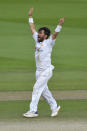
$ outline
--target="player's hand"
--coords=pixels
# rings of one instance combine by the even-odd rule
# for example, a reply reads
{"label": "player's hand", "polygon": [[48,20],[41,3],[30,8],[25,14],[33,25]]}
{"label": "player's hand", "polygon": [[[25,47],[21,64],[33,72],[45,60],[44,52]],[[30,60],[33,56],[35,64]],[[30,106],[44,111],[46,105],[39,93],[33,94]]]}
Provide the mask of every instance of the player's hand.
{"label": "player's hand", "polygon": [[60,18],[59,23],[59,25],[65,24],[64,23],[65,16],[64,18]]}
{"label": "player's hand", "polygon": [[32,17],[33,12],[33,8],[30,8],[28,15],[30,17]]}

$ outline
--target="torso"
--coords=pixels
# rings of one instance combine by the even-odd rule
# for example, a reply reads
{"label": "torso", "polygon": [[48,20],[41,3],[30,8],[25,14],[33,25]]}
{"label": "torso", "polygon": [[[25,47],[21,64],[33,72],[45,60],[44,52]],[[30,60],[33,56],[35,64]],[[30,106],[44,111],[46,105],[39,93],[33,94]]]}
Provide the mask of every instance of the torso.
{"label": "torso", "polygon": [[37,70],[42,70],[46,69],[51,66],[51,54],[53,46],[54,46],[55,40],[52,40],[52,36],[51,36],[47,39],[42,42],[38,42],[38,34],[36,31],[33,35],[33,37],[36,43],[35,48],[35,56],[36,66]]}
{"label": "torso", "polygon": [[40,69],[45,69],[51,65],[51,53],[52,49],[53,48],[49,47],[48,42],[48,40],[44,40],[43,42],[39,43],[40,42],[36,43],[35,51],[35,55],[36,65],[37,69],[42,70]]}

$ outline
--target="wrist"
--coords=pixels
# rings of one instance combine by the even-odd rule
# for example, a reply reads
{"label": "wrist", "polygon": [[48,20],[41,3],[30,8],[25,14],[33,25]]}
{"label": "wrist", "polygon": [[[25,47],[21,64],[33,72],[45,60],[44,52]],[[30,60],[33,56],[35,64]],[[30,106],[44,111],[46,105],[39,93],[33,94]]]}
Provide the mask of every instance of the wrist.
{"label": "wrist", "polygon": [[59,26],[58,24],[55,30],[55,32],[60,32],[62,28],[62,27],[59,23]]}
{"label": "wrist", "polygon": [[32,15],[29,15],[29,18],[32,18]]}
{"label": "wrist", "polygon": [[58,25],[61,26],[63,25],[59,23]]}
{"label": "wrist", "polygon": [[29,19],[29,23],[34,23],[33,18],[31,16]]}

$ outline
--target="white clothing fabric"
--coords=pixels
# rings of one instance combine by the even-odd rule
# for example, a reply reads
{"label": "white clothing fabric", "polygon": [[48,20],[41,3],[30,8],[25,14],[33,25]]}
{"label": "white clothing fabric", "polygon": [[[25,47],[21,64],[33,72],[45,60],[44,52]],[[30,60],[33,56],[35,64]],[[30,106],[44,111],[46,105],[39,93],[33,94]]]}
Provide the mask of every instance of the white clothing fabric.
{"label": "white clothing fabric", "polygon": [[36,112],[38,107],[37,108],[39,100],[41,95],[42,95],[42,96],[48,103],[49,104],[52,111],[56,109],[57,108],[57,104],[54,98],[53,98],[51,93],[48,88],[47,84],[48,80],[52,77],[52,68],[50,67],[45,70],[43,71],[36,71],[36,79],[37,79],[35,84],[33,88],[32,96],[32,100],[30,104],[30,109],[31,113],[32,111]]}
{"label": "white clothing fabric", "polygon": [[32,111],[36,112],[38,107],[37,108],[39,100],[41,95],[42,95],[42,96],[48,103],[49,104],[52,111],[56,109],[57,108],[57,104],[50,91],[49,90],[47,85],[48,81],[52,76],[52,72],[54,68],[53,64],[52,66],[51,63],[51,57],[52,47],[54,46],[55,40],[52,40],[52,36],[50,36],[50,38],[46,40],[45,40],[42,42],[38,42],[38,34],[36,31],[33,35],[33,37],[36,43],[35,53],[36,67],[36,82],[33,88],[32,96],[32,100],[30,104],[30,109],[31,113]]}
{"label": "white clothing fabric", "polygon": [[36,43],[35,48],[35,56],[36,66],[37,70],[42,70],[46,69],[51,66],[51,54],[53,46],[54,46],[55,40],[52,40],[52,36],[49,36],[51,37],[47,39],[42,42],[38,42],[38,34],[36,31],[33,35],[33,37]]}

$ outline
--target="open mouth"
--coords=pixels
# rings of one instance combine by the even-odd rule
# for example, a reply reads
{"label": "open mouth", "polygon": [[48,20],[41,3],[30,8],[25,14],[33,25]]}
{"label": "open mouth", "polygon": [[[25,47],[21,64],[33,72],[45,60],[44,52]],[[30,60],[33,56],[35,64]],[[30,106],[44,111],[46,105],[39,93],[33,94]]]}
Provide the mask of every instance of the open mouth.
{"label": "open mouth", "polygon": [[40,39],[39,35],[38,38],[39,39]]}
{"label": "open mouth", "polygon": [[38,41],[42,38],[38,37]]}
{"label": "open mouth", "polygon": [[38,41],[40,42],[44,41],[42,40],[44,39],[38,36]]}

